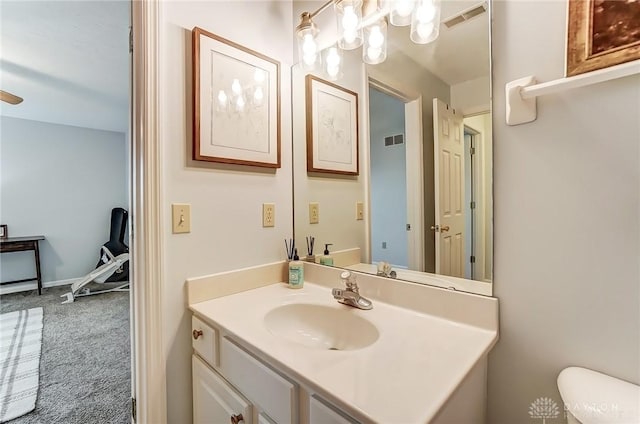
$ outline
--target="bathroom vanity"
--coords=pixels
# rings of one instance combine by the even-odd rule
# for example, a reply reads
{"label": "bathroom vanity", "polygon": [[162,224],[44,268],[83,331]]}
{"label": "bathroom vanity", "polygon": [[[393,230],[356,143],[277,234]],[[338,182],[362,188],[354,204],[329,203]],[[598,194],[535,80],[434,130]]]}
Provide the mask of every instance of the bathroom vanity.
{"label": "bathroom vanity", "polygon": [[340,269],[305,263],[305,286],[293,291],[285,285],[286,264],[281,262],[187,281],[192,314],[193,372],[193,410],[196,423],[350,423],[360,422],[399,423],[484,423],[486,384],[486,356],[497,340],[498,304],[496,299],[368,275],[355,273],[361,294],[374,302],[372,310],[361,310],[336,302],[330,288],[341,287]]}

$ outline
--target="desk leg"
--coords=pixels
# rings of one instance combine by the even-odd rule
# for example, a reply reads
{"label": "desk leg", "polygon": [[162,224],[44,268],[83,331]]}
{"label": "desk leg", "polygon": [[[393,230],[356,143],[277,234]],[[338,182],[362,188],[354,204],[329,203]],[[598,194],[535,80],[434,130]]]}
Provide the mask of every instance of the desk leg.
{"label": "desk leg", "polygon": [[39,247],[39,243],[40,242],[36,241],[34,242],[35,246],[34,252],[35,256],[36,269],[37,279],[38,291],[38,295],[41,295],[42,284],[41,271],[40,262]]}

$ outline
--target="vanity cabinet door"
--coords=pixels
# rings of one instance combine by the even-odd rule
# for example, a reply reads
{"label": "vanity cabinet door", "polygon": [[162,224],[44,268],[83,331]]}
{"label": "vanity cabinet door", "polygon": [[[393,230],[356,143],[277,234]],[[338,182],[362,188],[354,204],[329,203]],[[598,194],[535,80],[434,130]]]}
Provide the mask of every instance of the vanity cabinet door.
{"label": "vanity cabinet door", "polygon": [[356,424],[359,422],[331,406],[330,406],[322,400],[316,395],[312,395],[310,398],[309,411],[309,424]]}
{"label": "vanity cabinet door", "polygon": [[233,423],[252,424],[252,405],[228,383],[207,366],[201,359],[193,354],[192,359],[193,387],[193,422],[197,424],[212,424]]}

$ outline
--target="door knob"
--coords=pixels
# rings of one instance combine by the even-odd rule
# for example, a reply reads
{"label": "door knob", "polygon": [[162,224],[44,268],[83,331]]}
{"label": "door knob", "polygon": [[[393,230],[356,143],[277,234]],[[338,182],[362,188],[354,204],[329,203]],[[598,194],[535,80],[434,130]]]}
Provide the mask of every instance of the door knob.
{"label": "door knob", "polygon": [[231,415],[231,424],[238,424],[242,422],[244,423],[244,419],[242,414],[233,414],[235,415]]}
{"label": "door knob", "polygon": [[203,335],[203,331],[201,330],[194,329],[192,333],[194,340],[196,340],[201,336]]}
{"label": "door knob", "polygon": [[450,230],[450,228],[449,226],[445,226],[441,227],[439,225],[435,225],[430,227],[431,229],[432,230],[436,232],[446,232]]}

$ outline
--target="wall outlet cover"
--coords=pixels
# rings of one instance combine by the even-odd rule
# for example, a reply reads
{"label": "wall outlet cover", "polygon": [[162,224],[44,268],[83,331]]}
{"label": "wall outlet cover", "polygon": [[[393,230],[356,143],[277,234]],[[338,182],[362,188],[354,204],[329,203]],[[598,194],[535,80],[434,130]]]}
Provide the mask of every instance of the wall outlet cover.
{"label": "wall outlet cover", "polygon": [[310,204],[309,202],[309,223],[312,224],[318,224],[319,222],[319,203],[315,202],[311,202]]}
{"label": "wall outlet cover", "polygon": [[263,227],[274,227],[275,225],[275,204],[271,203],[264,203],[263,206],[262,219],[263,217]]}

